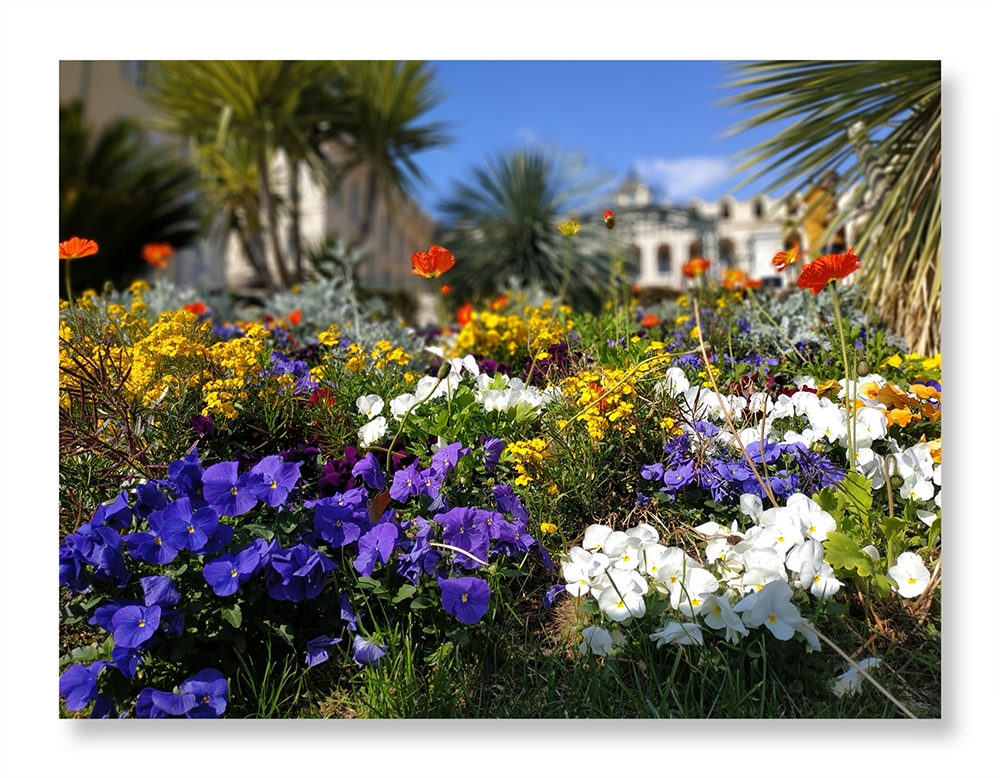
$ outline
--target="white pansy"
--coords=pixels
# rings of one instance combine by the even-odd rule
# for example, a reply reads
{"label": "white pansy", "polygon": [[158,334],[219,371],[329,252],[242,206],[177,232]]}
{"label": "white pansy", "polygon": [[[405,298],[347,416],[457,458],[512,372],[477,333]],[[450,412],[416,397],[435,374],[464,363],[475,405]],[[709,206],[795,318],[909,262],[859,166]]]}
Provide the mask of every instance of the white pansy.
{"label": "white pansy", "polygon": [[387,434],[387,420],[383,417],[379,416],[361,427],[358,432],[359,442],[362,447],[368,447],[380,440]]}
{"label": "white pansy", "polygon": [[920,557],[912,552],[904,552],[897,557],[896,564],[888,570],[888,575],[897,585],[898,593],[904,598],[913,598],[923,593],[929,582],[930,574]]}
{"label": "white pansy", "polygon": [[356,406],[361,414],[371,420],[382,412],[384,406],[384,402],[380,396],[376,394],[368,394],[357,398],[355,402]]}
{"label": "white pansy", "polygon": [[[853,694],[860,690],[861,684],[863,677],[856,668],[852,666],[842,674],[836,677],[832,684],[832,690],[835,695],[840,697],[849,692]],[[868,671],[880,665],[882,661],[880,658],[867,658],[861,660],[856,663],[863,670]]]}
{"label": "white pansy", "polygon": [[657,647],[661,647],[667,644],[684,645],[703,645],[703,636],[700,628],[697,624],[689,622],[683,623],[675,621],[666,621],[662,629],[650,635],[650,639],[654,641]]}
{"label": "white pansy", "polygon": [[735,645],[739,642],[740,636],[749,636],[749,631],[738,614],[733,611],[731,603],[725,596],[717,594],[708,594],[705,599],[705,605],[701,612],[705,625],[714,630],[720,630],[725,629],[725,639]]}
{"label": "white pansy", "polygon": [[583,641],[578,648],[582,654],[592,653],[598,656],[606,656],[612,647],[612,638],[610,633],[605,629],[599,626],[594,625],[584,628],[582,631]]}
{"label": "white pansy", "polygon": [[595,524],[588,527],[585,531],[584,538],[582,544],[583,548],[589,550],[602,550],[606,541],[612,532],[612,528],[602,525]]}

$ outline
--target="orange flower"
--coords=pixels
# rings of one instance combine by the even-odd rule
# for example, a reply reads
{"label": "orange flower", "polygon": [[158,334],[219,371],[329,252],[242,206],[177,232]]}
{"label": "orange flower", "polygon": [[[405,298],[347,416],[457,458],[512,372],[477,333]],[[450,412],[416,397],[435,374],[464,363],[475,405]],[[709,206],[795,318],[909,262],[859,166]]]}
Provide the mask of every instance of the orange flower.
{"label": "orange flower", "polygon": [[443,294],[447,294],[451,292],[451,288],[449,284],[445,284],[441,286],[441,291]]}
{"label": "orange flower", "polygon": [[296,309],[288,314],[287,318],[288,322],[291,326],[298,326],[302,319],[302,314],[301,309]]}
{"label": "orange flower", "polygon": [[859,268],[860,264],[852,249],[849,249],[847,254],[835,254],[822,256],[803,266],[802,271],[797,283],[800,288],[811,290],[814,295],[819,293],[830,280],[842,279]]}
{"label": "orange flower", "polygon": [[183,310],[190,312],[197,316],[201,315],[207,311],[207,306],[203,302],[198,301],[191,303],[183,305]]}
{"label": "orange flower", "polygon": [[614,215],[611,210],[606,210],[603,216],[605,225],[609,230],[614,228],[615,224],[615,219]]}
{"label": "orange flower", "polygon": [[163,269],[167,267],[168,261],[174,254],[174,248],[168,243],[147,243],[142,248],[142,259],[158,269]]}
{"label": "orange flower", "polygon": [[654,314],[646,314],[641,321],[641,326],[647,329],[657,327],[660,323],[660,319]]}
{"label": "orange flower", "polygon": [[741,271],[734,269],[724,269],[722,279],[723,285],[727,290],[731,290],[743,288],[746,283],[747,279],[746,275]]}
{"label": "orange flower", "polygon": [[748,279],[746,282],[746,286],[750,288],[760,288],[763,284],[763,279]]}
{"label": "orange flower", "polygon": [[698,257],[691,260],[682,267],[682,273],[689,278],[696,278],[702,275],[706,271],[710,264],[708,260],[700,257]]}
{"label": "orange flower", "polygon": [[467,302],[458,309],[456,314],[457,320],[460,326],[464,326],[472,319],[473,307],[471,302]]}
{"label": "orange flower", "polygon": [[495,311],[503,310],[509,304],[509,297],[506,295],[501,295],[494,299],[489,305],[490,310]]}
{"label": "orange flower", "polygon": [[86,257],[94,254],[98,252],[98,245],[93,240],[83,239],[76,237],[72,238],[59,244],[59,258],[69,260]]}
{"label": "orange flower", "polygon": [[431,246],[429,252],[416,252],[411,257],[411,262],[413,266],[412,272],[424,278],[436,278],[454,266],[455,259],[451,252],[439,246]]}
{"label": "orange flower", "polygon": [[797,244],[787,252],[782,251],[777,253],[772,260],[772,264],[779,272],[784,270],[788,266],[795,263],[801,258],[798,253],[799,247]]}

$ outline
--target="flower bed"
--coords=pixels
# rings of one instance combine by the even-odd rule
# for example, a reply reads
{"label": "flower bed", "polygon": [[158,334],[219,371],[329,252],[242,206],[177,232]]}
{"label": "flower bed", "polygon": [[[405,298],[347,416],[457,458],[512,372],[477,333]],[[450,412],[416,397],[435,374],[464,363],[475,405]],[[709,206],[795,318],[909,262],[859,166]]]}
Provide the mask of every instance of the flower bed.
{"label": "flower bed", "polygon": [[[523,648],[546,659],[550,673],[568,665],[596,673],[685,672],[759,673],[757,659],[768,650],[814,705],[830,705],[877,672],[884,680],[872,694],[890,707],[883,715],[936,715],[938,667],[921,679],[921,691],[900,702],[890,655],[939,625],[941,458],[941,360],[903,352],[827,286],[857,267],[851,253],[806,264],[799,290],[784,302],[761,296],[741,273],[710,282],[705,261],[691,268],[691,294],[648,310],[609,307],[601,315],[579,314],[560,303],[512,292],[481,308],[462,306],[458,326],[426,336],[358,313],[330,323],[304,289],[299,300],[257,318],[224,320],[203,301],[190,300],[148,317],[147,286],[135,283],[127,295],[89,294],[64,306],[60,324],[62,666],[59,691],[70,715],[151,717],[325,715],[317,697],[371,701],[380,676],[398,685],[400,666],[426,690],[450,674],[481,682]],[[453,266],[455,258],[436,247],[414,258],[415,273],[433,279]],[[826,318],[797,308],[816,304],[833,306]],[[72,262],[83,256],[84,243],[65,248]],[[747,715],[735,700],[727,715]]]}

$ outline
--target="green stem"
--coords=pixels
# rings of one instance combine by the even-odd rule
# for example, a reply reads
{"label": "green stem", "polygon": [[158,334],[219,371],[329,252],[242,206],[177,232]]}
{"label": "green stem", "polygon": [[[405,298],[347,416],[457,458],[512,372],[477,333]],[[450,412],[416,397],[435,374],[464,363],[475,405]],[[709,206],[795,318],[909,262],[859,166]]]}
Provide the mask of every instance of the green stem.
{"label": "green stem", "polygon": [[83,338],[83,329],[81,325],[71,289],[71,270],[72,258],[66,260],[65,280],[68,299],[68,304],[77,327],[78,336]]}
{"label": "green stem", "polygon": [[836,319],[840,336],[845,375],[845,397],[844,401],[846,414],[845,420],[847,431],[849,459],[851,469],[855,470],[857,465],[855,447],[855,437],[851,431],[854,410],[851,404],[851,370],[848,360],[845,335],[842,316],[836,286],[836,281],[832,281],[830,286]]}

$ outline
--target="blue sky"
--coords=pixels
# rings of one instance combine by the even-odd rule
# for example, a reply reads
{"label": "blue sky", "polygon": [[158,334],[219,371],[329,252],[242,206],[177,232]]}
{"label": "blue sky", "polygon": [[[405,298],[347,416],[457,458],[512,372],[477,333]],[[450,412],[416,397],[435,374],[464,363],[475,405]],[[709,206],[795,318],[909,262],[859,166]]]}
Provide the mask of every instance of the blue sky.
{"label": "blue sky", "polygon": [[483,164],[493,153],[542,144],[582,153],[595,169],[609,173],[616,184],[633,168],[663,196],[682,204],[693,195],[710,201],[728,192],[744,198],[762,189],[761,183],[735,191],[734,187],[744,176],[732,173],[739,153],[772,133],[766,128],[726,138],[723,133],[746,112],[720,105],[723,98],[734,93],[723,86],[732,77],[721,61],[431,61],[437,83],[446,97],[426,118],[450,123],[451,145],[414,157],[431,184],[416,190],[417,199],[436,219],[441,216],[436,207],[454,179],[467,177],[471,167]]}

